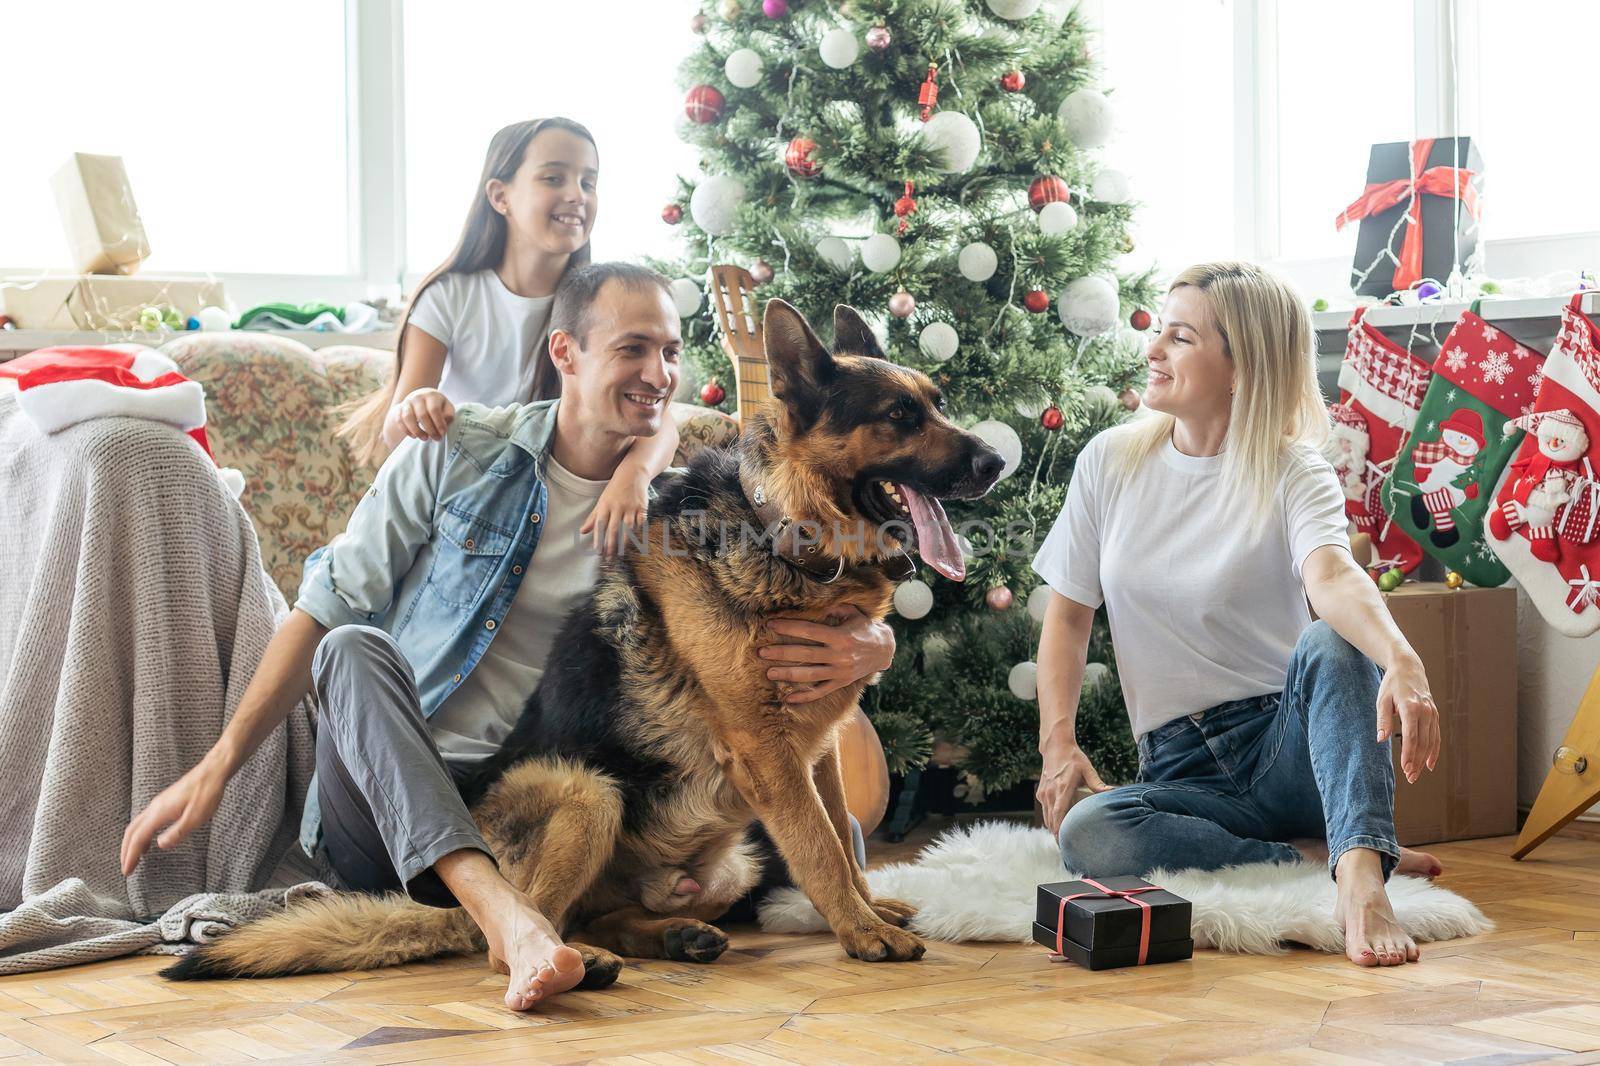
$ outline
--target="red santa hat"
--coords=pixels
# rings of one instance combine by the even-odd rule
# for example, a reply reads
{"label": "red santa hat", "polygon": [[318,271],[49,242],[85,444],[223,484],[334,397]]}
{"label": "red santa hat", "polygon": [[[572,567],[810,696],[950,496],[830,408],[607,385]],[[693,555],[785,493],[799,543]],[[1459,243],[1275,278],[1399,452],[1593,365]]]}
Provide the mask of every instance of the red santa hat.
{"label": "red santa hat", "polygon": [[1456,411],[1440,424],[1441,431],[1452,431],[1468,436],[1480,450],[1486,445],[1481,416],[1471,409],[1463,408]]}

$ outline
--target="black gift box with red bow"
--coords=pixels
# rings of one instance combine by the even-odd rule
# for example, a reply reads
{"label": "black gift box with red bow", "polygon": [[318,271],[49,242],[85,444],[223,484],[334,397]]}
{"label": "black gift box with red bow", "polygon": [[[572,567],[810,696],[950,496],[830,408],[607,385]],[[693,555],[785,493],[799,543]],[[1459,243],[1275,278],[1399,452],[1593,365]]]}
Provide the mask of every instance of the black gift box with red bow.
{"label": "black gift box with red bow", "polygon": [[1084,968],[1098,970],[1135,965],[1180,961],[1192,957],[1193,943],[1191,929],[1192,903],[1139,877],[1123,876],[1038,885],[1036,916],[1033,929],[1035,941]]}

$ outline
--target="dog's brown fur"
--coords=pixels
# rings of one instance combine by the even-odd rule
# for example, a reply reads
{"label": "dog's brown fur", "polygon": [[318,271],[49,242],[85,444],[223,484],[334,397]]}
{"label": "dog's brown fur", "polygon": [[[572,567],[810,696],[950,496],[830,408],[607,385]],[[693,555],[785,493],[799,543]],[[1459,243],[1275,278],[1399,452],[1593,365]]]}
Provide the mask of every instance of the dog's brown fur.
{"label": "dog's brown fur", "polygon": [[[591,603],[568,619],[541,685],[505,746],[465,788],[477,822],[504,872],[585,956],[587,988],[614,981],[622,955],[710,961],[726,947],[727,937],[709,923],[755,884],[761,871],[746,834],[755,820],[762,822],[797,880],[851,956],[870,961],[916,959],[924,945],[903,926],[914,911],[902,902],[874,898],[854,857],[836,742],[837,727],[854,712],[864,679],[807,704],[783,703],[793,684],[768,680],[759,648],[779,641],[764,625],[774,615],[835,623],[853,606],[874,620],[887,615],[893,585],[874,564],[886,555],[877,517],[864,513],[861,492],[878,479],[917,483],[933,495],[979,495],[992,484],[999,457],[943,417],[939,392],[925,375],[888,363],[860,316],[845,306],[836,311],[834,353],[827,352],[795,309],[775,300],[766,307],[765,329],[777,403],[751,420],[736,454],[704,457],[652,504],[648,547],[605,566]],[[168,971],[179,978],[368,968],[483,945],[461,911],[431,910],[398,898],[339,897],[243,927]],[[738,480],[740,462],[789,513],[821,524],[819,551],[853,564],[838,581],[823,584],[762,546],[726,534],[757,523]],[[700,883],[698,894],[673,891],[685,875]]]}

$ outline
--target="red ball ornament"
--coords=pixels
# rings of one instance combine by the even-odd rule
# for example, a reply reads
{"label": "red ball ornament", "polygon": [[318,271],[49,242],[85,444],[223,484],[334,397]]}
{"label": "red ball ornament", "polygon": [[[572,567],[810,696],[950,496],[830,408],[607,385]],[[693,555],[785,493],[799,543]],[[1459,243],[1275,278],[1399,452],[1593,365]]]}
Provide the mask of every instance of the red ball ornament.
{"label": "red ball ornament", "polygon": [[1043,428],[1050,432],[1058,431],[1064,423],[1064,414],[1058,406],[1050,406],[1041,414],[1040,421]]}
{"label": "red ball ornament", "polygon": [[771,281],[774,275],[774,269],[764,260],[758,259],[750,268],[749,272],[754,283],[758,285],[763,285]]}
{"label": "red ball ornament", "polygon": [[661,216],[664,222],[670,225],[676,225],[680,223],[684,213],[681,205],[676,203],[669,203],[662,208]]}
{"label": "red ball ornament", "polygon": [[888,304],[889,311],[896,317],[903,319],[908,318],[915,311],[915,301],[913,296],[905,290],[900,290],[891,297]]}
{"label": "red ball ornament", "polygon": [[695,123],[704,125],[713,123],[720,119],[726,102],[723,94],[713,86],[702,84],[692,88],[687,95],[685,102],[685,112],[688,118]]}
{"label": "red ball ornament", "polygon": [[821,166],[811,157],[817,145],[812,139],[802,136],[797,136],[790,141],[785,152],[785,164],[790,173],[799,179],[808,179],[818,176]]}
{"label": "red ball ornament", "polygon": [[1012,605],[1014,597],[1010,589],[1004,586],[999,586],[989,590],[986,594],[986,602],[989,608],[996,611],[1004,611]]}
{"label": "red ball ornament", "polygon": [[1030,206],[1036,213],[1049,203],[1067,201],[1070,195],[1070,190],[1065,180],[1053,175],[1037,177],[1029,186],[1028,193]]}
{"label": "red ball ornament", "polygon": [[1035,289],[1026,293],[1023,298],[1024,307],[1030,312],[1038,314],[1049,310],[1050,302],[1049,294],[1042,290]]}
{"label": "red ball ornament", "polygon": [[1012,70],[1003,75],[1000,79],[1000,85],[1003,90],[1010,93],[1017,93],[1024,89],[1026,82],[1025,75],[1019,70]]}
{"label": "red ball ornament", "polygon": [[1133,329],[1141,331],[1147,330],[1150,326],[1153,318],[1145,308],[1138,308],[1133,311],[1129,320]]}
{"label": "red ball ornament", "polygon": [[883,52],[890,44],[893,38],[890,31],[885,25],[875,25],[866,30],[865,41],[869,48],[876,52]]}
{"label": "red ball ornament", "polygon": [[726,391],[717,380],[713,379],[703,386],[700,393],[701,402],[708,406],[716,406],[722,403],[726,396]]}

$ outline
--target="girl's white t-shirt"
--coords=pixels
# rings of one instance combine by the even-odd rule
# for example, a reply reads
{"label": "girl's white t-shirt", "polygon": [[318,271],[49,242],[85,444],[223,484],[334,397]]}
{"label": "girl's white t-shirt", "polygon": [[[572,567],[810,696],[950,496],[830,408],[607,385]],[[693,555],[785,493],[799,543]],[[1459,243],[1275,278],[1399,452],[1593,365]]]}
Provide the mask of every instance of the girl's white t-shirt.
{"label": "girl's white t-shirt", "polygon": [[1269,519],[1250,527],[1236,501],[1222,497],[1222,456],[1185,456],[1169,441],[1138,470],[1126,476],[1120,465],[1132,427],[1124,425],[1095,436],[1078,458],[1063,508],[1032,566],[1057,593],[1093,609],[1105,604],[1124,697],[1136,738],[1167,722],[1227,702],[1281,691],[1297,637],[1311,621],[1299,570],[1312,551],[1327,544],[1349,549],[1344,499],[1330,463],[1309,446],[1296,445],[1287,453]]}
{"label": "girl's white t-shirt", "polygon": [[554,296],[524,297],[509,291],[493,268],[471,273],[446,273],[425,288],[414,304],[408,321],[446,346],[447,356],[439,388],[456,406],[470,401],[497,406],[532,401],[534,357],[547,331]]}

